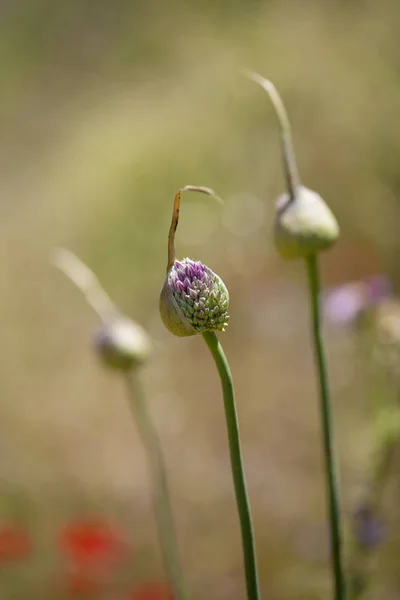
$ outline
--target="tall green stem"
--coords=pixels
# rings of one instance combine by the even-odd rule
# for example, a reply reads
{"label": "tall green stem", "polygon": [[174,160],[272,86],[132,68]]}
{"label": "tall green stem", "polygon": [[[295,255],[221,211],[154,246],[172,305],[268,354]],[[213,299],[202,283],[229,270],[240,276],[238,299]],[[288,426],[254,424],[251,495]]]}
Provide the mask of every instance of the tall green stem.
{"label": "tall green stem", "polygon": [[248,600],[260,600],[260,596],[256,556],[255,542],[249,500],[247,491],[241,452],[240,436],[231,371],[220,342],[214,332],[206,332],[202,334],[214,359],[221,381],[222,387],[229,443],[230,457],[237,504],[239,513],[244,559],[247,594]]}
{"label": "tall green stem", "polygon": [[147,406],[142,387],[136,373],[132,371],[126,378],[129,403],[143,443],[147,454],[149,465],[153,480],[154,506],[160,543],[165,567],[173,593],[174,600],[187,600],[178,551],[175,528],[171,506],[167,476],[163,453],[156,429],[147,410]]}
{"label": "tall green stem", "polygon": [[321,321],[319,299],[320,285],[317,255],[311,255],[306,260],[306,264],[309,282],[311,305],[312,326],[315,358],[319,381],[320,405],[322,421],[323,444],[325,464],[325,469],[327,480],[328,506],[330,530],[331,556],[335,587],[334,594],[335,600],[345,600],[345,584],[342,551],[340,513],[338,494],[338,485],[336,469],[336,463],[333,444],[333,432],[326,362],[321,332]]}

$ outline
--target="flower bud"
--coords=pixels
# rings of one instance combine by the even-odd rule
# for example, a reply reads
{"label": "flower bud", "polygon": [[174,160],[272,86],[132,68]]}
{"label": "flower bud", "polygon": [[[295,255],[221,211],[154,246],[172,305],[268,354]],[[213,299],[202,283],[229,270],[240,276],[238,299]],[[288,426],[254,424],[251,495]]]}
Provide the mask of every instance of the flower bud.
{"label": "flower bud", "polygon": [[149,336],[141,326],[130,320],[122,317],[109,323],[103,323],[101,327],[94,337],[94,346],[97,353],[105,366],[122,371],[129,371],[147,361],[150,355],[151,347]]}
{"label": "flower bud", "polygon": [[175,335],[182,337],[189,336],[210,331],[224,331],[227,325],[229,298],[228,290],[222,280],[209,268],[198,261],[194,261],[188,258],[177,260],[175,253],[175,235],[179,220],[181,195],[183,191],[194,191],[206,194],[221,202],[220,198],[210,188],[188,185],[178,190],[174,197],[173,209],[168,241],[167,276],[161,292],[159,305],[161,318],[167,329]]}
{"label": "flower bud", "polygon": [[98,314],[103,322],[94,337],[94,348],[105,366],[122,371],[128,371],[144,363],[149,357],[151,350],[150,338],[144,329],[138,324],[124,316],[120,312],[108,296],[95,275],[85,264],[72,253],[64,249],[58,249],[55,253],[53,259],[54,264],[82,291],[88,302]]}
{"label": "flower bud", "polygon": [[310,255],[317,253],[330,247],[339,238],[339,226],[333,213],[323,200],[317,193],[302,186],[297,186],[295,190],[294,199],[287,193],[282,194],[278,199],[274,230],[275,243],[278,251],[284,259],[305,258]]}
{"label": "flower bud", "polygon": [[180,261],[175,260],[167,275],[160,297],[160,313],[164,324],[170,332],[178,336],[189,336],[208,331],[224,331],[227,326],[229,298],[228,290],[220,277],[209,268],[200,262],[186,258]]}
{"label": "flower bud", "polygon": [[278,198],[276,205],[277,210],[275,219],[274,236],[277,249],[283,258],[288,259],[305,258],[327,249],[339,238],[339,226],[335,217],[330,209],[318,194],[301,185],[293,146],[290,123],[284,104],[274,84],[257,73],[246,72],[247,76],[266,91],[272,103],[278,118],[281,134],[282,152],[287,191]]}

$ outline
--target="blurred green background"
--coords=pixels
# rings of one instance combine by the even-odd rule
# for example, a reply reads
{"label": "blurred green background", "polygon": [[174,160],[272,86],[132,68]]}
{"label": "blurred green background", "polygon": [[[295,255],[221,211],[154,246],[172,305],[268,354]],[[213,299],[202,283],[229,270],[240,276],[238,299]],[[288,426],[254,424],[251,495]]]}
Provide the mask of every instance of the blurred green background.
{"label": "blurred green background", "polygon": [[[102,371],[91,351],[90,340],[98,320],[72,285],[48,262],[53,246],[66,246],[92,267],[115,302],[150,331],[155,341],[155,354],[142,376],[167,456],[182,552],[193,600],[242,600],[244,589],[239,530],[230,471],[222,401],[216,372],[202,338],[177,339],[164,330],[158,314],[158,298],[165,274],[167,234],[175,189],[186,184],[211,186],[225,201],[224,208],[204,196],[184,195],[177,241],[178,255],[203,260],[225,280],[231,295],[231,321],[222,339],[234,374],[249,487],[254,513],[264,597],[270,600],[328,599],[330,590],[318,407],[309,334],[305,280],[301,264],[286,264],[276,255],[271,239],[274,199],[284,188],[277,121],[265,93],[240,75],[243,66],[274,80],[284,99],[291,119],[300,172],[306,185],[319,191],[335,212],[343,229],[340,243],[323,257],[323,278],[327,286],[383,271],[399,287],[400,215],[400,59],[398,36],[400,6],[397,0],[270,0],[183,2],[79,0],[3,0],[0,5],[0,226],[1,322],[2,352],[0,386],[0,521],[23,523],[35,541],[31,560],[0,566],[0,598],[11,599],[65,597],[53,586],[63,566],[55,556],[57,531],[70,518],[96,515],[114,519],[130,538],[135,553],[100,598],[123,599],[135,580],[163,577],[150,503],[150,492],[144,456],[124,398],[124,388],[118,377]],[[350,514],[362,481],[371,440],[370,405],[373,377],[362,361],[354,335],[330,326],[326,328],[341,468],[344,514]],[[396,529],[379,568],[376,598],[400,598]]]}

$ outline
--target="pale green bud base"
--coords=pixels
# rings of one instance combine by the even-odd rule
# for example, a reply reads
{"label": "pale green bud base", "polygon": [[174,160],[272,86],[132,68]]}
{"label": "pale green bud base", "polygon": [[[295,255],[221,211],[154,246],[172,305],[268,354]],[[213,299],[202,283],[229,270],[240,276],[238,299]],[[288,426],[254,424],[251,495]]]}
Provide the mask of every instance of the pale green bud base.
{"label": "pale green bud base", "polygon": [[289,260],[307,257],[329,248],[335,243],[339,236],[339,225],[333,213],[321,197],[316,193],[302,186],[298,186],[293,200],[287,192],[278,197],[274,231],[275,245],[280,255],[284,258]]}

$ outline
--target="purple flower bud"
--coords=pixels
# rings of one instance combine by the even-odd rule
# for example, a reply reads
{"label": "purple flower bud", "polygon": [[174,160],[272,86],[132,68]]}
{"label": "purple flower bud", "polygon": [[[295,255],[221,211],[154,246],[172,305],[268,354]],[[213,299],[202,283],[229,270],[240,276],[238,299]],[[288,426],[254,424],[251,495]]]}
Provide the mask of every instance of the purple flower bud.
{"label": "purple flower bud", "polygon": [[168,330],[178,336],[188,336],[207,331],[224,331],[227,325],[228,317],[229,293],[221,278],[209,268],[200,262],[186,258],[180,261],[175,260],[168,273],[160,298],[160,313],[163,321]]}

